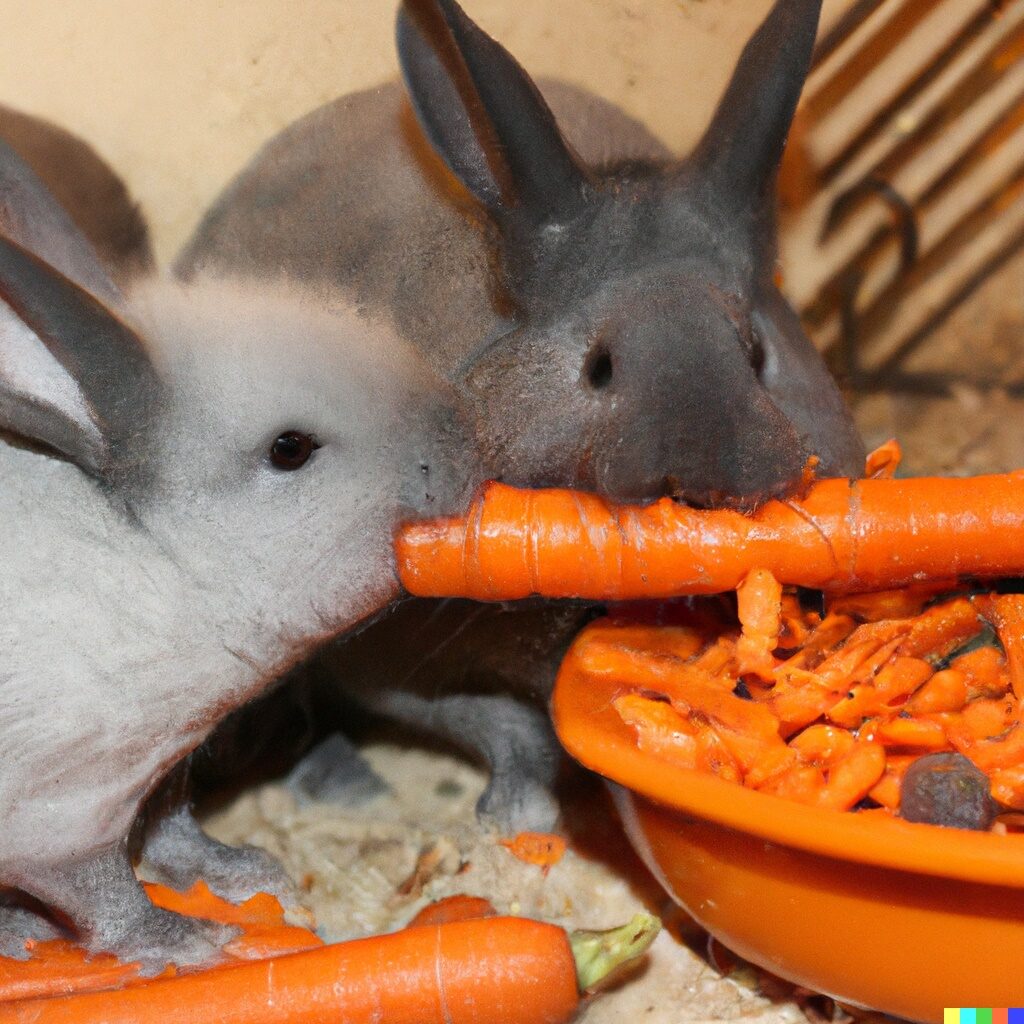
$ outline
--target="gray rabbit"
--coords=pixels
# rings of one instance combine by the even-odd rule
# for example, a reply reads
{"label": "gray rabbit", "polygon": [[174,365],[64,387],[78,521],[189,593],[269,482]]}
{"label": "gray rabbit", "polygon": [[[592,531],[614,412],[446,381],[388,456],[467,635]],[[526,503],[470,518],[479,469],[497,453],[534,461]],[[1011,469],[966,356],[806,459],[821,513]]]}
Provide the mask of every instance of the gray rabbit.
{"label": "gray rabbit", "polygon": [[[749,505],[792,489],[812,454],[820,475],[857,474],[864,452],[840,395],[774,281],[776,239],[774,185],[779,160],[810,60],[821,0],[779,0],[745,49],[706,134],[688,159],[675,160],[635,122],[610,105],[566,85],[545,84],[543,95],[512,57],[473,23],[453,0],[404,0],[396,26],[400,61],[419,128],[407,113],[398,84],[345,97],[306,116],[268,143],[213,207],[177,263],[180,275],[264,273],[341,286],[365,309],[384,312],[435,367],[469,395],[478,413],[480,448],[493,474],[512,484],[587,487],[619,500],[645,500],[668,494],[692,503]],[[491,766],[493,779],[478,808],[505,828],[549,827],[558,811],[548,792],[559,757],[542,709],[561,651],[593,610],[576,607],[481,608],[466,602],[415,601],[310,667],[317,713],[324,718],[337,692],[467,747]],[[322,797],[365,786],[344,739],[334,735],[292,777],[299,789]]]}
{"label": "gray rabbit", "polygon": [[[140,805],[183,756],[203,742],[215,724],[322,643],[368,621],[399,594],[391,549],[393,530],[402,519],[461,508],[479,474],[472,452],[472,431],[452,394],[383,320],[369,321],[326,290],[241,282],[140,282],[127,299],[107,275],[89,244],[25,163],[0,143],[0,533],[0,748],[0,887],[19,896],[0,907],[0,947],[17,955],[26,936],[50,934],[49,916],[70,923],[90,949],[110,951],[156,970],[166,962],[198,963],[211,957],[231,930],[158,910],[147,900],[132,871],[127,844]],[[146,854],[160,861],[158,842]]]}

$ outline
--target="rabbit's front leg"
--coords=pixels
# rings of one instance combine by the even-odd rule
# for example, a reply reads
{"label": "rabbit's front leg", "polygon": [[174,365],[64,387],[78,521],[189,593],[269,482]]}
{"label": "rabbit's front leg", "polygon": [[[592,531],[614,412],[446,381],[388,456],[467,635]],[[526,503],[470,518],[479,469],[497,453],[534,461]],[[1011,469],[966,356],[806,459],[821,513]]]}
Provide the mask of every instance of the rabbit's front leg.
{"label": "rabbit's front leg", "polygon": [[235,847],[224,844],[207,835],[193,814],[190,802],[189,764],[186,759],[169,775],[146,810],[145,835],[142,852],[147,872],[153,878],[175,889],[186,890],[199,880],[204,881],[214,894],[237,904],[260,892],[267,892],[278,897],[285,907],[297,906],[299,902],[294,885],[282,866],[266,851],[250,846]]}
{"label": "rabbit's front leg", "polygon": [[139,962],[144,974],[158,974],[167,964],[196,965],[208,963],[218,958],[225,943],[237,934],[237,929],[210,921],[190,918],[158,908],[149,899],[136,877],[129,859],[126,840],[62,864],[33,866],[31,875],[20,882],[21,887],[69,921],[79,938],[91,953],[111,952],[124,962]]}
{"label": "rabbit's front leg", "polygon": [[53,923],[41,913],[30,908],[11,902],[0,906],[0,957],[22,960],[28,958],[29,954],[27,943],[44,941],[61,937],[61,932]]}

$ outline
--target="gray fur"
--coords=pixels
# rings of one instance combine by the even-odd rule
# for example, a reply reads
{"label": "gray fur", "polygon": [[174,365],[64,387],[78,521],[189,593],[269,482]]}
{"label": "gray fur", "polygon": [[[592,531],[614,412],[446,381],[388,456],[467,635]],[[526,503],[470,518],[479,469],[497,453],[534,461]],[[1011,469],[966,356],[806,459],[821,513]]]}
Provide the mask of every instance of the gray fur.
{"label": "gray fur", "polygon": [[[457,510],[477,476],[468,427],[452,394],[383,320],[369,321],[331,293],[258,283],[148,281],[120,302],[120,317],[62,273],[7,238],[0,238],[0,519],[0,743],[5,755],[0,787],[0,886],[22,892],[74,927],[90,948],[142,960],[146,967],[206,960],[229,932],[154,909],[130,870],[127,841],[141,804],[180,759],[199,745],[227,712],[254,697],[318,645],[367,621],[400,594],[391,551],[392,532],[404,518]],[[291,429],[312,435],[320,446],[301,469],[282,471],[268,457],[274,440]],[[118,448],[117,471],[110,473],[94,453]],[[88,421],[96,447],[83,446],[81,416],[101,410]],[[78,268],[81,278],[104,275],[96,262]],[[158,860],[165,834],[156,828],[151,848]],[[116,286],[106,280],[103,293],[118,297]],[[26,407],[37,410],[26,433]]]}
{"label": "gray fur", "polygon": [[[780,0],[746,47],[716,115],[692,156],[679,162],[622,111],[568,86],[545,82],[539,91],[511,56],[479,30],[452,0],[404,0],[398,16],[398,46],[419,130],[394,84],[344,98],[306,116],[267,145],[213,207],[177,263],[180,274],[258,272],[341,285],[365,308],[383,311],[444,375],[464,388],[477,410],[480,448],[492,473],[510,483],[584,487],[614,498],[643,501],[668,493],[699,504],[753,504],[793,488],[812,454],[822,475],[857,474],[864,451],[839,393],[775,283],[774,184],[777,166],[810,59],[821,0]],[[510,724],[473,697],[482,690],[546,696],[560,653],[590,612],[511,611],[412,603],[333,654],[312,672],[317,690],[343,689],[371,707],[436,729],[498,762],[484,806],[506,825],[521,826],[534,808],[536,828],[551,824],[551,804],[507,796],[547,781],[546,755],[536,752],[537,770],[479,737]],[[532,654],[519,660],[511,634],[530,634]],[[412,644],[421,656],[412,666],[395,650]],[[312,774],[330,791],[321,760]],[[548,749],[538,731],[531,749]]]}

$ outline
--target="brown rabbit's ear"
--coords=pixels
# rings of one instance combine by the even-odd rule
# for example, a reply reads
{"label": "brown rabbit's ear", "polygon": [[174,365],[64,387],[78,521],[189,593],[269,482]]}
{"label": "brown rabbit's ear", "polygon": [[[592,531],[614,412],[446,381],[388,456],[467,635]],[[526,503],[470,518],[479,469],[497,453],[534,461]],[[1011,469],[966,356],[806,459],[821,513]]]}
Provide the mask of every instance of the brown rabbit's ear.
{"label": "brown rabbit's ear", "polygon": [[104,267],[92,245],[37,175],[10,145],[0,140],[0,233],[36,255],[58,271],[110,305],[117,307],[122,301],[121,294]]}
{"label": "brown rabbit's ear", "polygon": [[145,432],[159,388],[155,372],[138,336],[94,296],[22,246],[0,234],[0,431],[44,444],[96,477],[109,480],[122,467],[133,438]]}
{"label": "brown rabbit's ear", "polygon": [[737,209],[750,210],[765,202],[774,202],[773,189],[780,159],[810,64],[823,0],[777,0],[769,15],[746,45],[729,84],[706,133],[687,164],[700,167],[702,180],[707,181]]}
{"label": "brown rabbit's ear", "polygon": [[587,171],[562,136],[552,114],[533,82],[510,54],[469,19],[454,0],[403,0],[397,19],[397,42],[401,66],[414,108],[424,132],[453,173],[501,225],[518,217],[535,226],[569,219],[584,200],[588,182]]}

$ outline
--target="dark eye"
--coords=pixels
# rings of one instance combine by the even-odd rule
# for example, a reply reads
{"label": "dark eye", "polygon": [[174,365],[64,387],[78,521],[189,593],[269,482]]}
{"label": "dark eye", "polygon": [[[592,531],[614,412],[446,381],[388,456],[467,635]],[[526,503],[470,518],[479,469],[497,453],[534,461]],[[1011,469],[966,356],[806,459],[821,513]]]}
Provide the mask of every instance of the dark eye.
{"label": "dark eye", "polygon": [[586,383],[594,390],[601,390],[605,388],[612,382],[614,370],[611,354],[604,345],[596,345],[591,349],[586,358],[583,373]]}
{"label": "dark eye", "polygon": [[289,431],[279,436],[273,443],[270,450],[271,463],[277,468],[282,470],[291,471],[299,469],[306,464],[315,450],[320,447],[310,435],[294,431]]}

